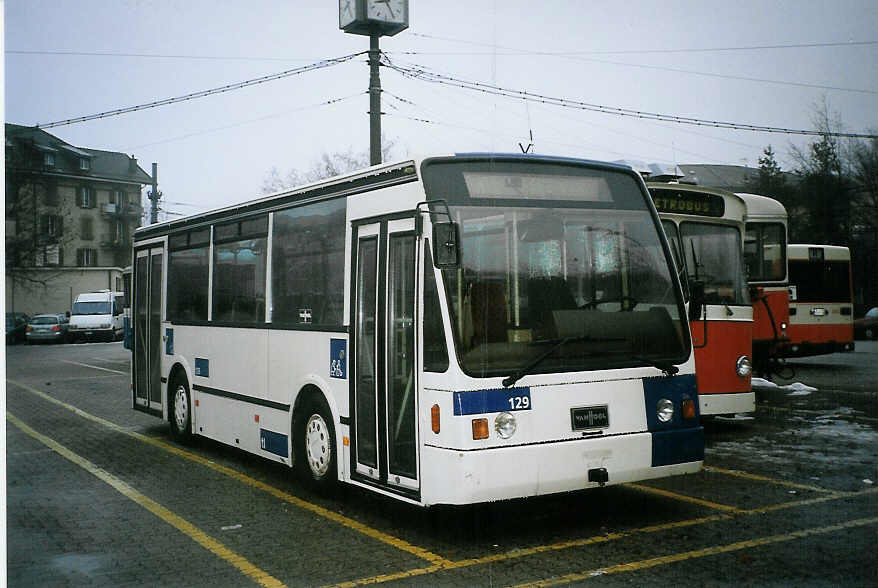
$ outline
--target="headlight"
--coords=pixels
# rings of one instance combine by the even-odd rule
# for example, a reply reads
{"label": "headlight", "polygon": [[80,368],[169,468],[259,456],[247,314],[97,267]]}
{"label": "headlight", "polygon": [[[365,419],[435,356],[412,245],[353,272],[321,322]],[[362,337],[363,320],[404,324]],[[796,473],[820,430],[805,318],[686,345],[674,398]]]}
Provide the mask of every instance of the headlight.
{"label": "headlight", "polygon": [[672,401],[665,398],[663,398],[658,401],[656,408],[656,412],[658,420],[663,423],[667,423],[673,418],[674,410],[674,406]]}
{"label": "headlight", "polygon": [[495,420],[494,427],[499,437],[504,439],[508,439],[513,436],[517,428],[516,418],[510,412],[503,412],[498,415]]}
{"label": "headlight", "polygon": [[742,377],[746,377],[750,375],[752,371],[752,364],[750,359],[745,355],[738,358],[736,362],[736,367],[735,369],[738,376]]}

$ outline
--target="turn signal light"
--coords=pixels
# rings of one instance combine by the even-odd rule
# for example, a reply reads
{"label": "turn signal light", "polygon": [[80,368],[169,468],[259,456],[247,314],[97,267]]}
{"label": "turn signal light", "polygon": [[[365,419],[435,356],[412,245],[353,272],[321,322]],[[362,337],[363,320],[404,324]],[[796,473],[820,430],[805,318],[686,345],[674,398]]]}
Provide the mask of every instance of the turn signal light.
{"label": "turn signal light", "polygon": [[485,439],[489,437],[489,433],[488,422],[487,418],[481,418],[477,419],[472,419],[472,428],[473,440]]}
{"label": "turn signal light", "polygon": [[440,431],[440,409],[438,404],[434,404],[431,408],[431,425],[432,431],[437,435]]}
{"label": "turn signal light", "polygon": [[695,406],[695,401],[691,399],[684,399],[682,402],[682,413],[684,419],[694,419],[696,415]]}

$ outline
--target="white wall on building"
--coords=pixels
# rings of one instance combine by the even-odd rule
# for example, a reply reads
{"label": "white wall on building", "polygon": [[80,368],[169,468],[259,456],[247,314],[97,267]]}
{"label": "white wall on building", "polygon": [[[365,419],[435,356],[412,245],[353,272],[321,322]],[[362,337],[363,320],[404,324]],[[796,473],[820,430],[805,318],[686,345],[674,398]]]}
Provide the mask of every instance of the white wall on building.
{"label": "white wall on building", "polygon": [[28,270],[28,279],[14,279],[11,275],[6,275],[5,308],[6,312],[23,312],[31,315],[39,313],[63,313],[69,311],[76,296],[81,293],[108,289],[113,290],[122,290],[122,269],[115,267],[91,268],[54,268]]}

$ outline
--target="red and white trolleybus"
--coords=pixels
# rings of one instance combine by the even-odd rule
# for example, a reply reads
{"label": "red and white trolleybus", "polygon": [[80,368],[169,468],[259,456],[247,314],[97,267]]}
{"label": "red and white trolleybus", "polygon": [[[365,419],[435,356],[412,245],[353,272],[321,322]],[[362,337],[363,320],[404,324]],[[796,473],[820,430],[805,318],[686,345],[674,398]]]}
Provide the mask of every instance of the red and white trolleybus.
{"label": "red and white trolleybus", "polygon": [[753,310],[753,353],[754,371],[758,374],[768,375],[775,369],[784,341],[788,339],[789,307],[787,264],[786,254],[788,217],[785,207],[778,201],[766,196],[743,193],[737,193],[746,206],[745,221],[744,262]]}
{"label": "red and white trolleybus", "polygon": [[701,415],[719,415],[751,412],[755,411],[755,396],[751,389],[751,355],[753,316],[743,265],[743,244],[745,205],[742,199],[733,193],[717,189],[687,184],[650,182],[648,187],[673,251],[680,272],[688,276],[684,283],[704,289],[704,309],[699,319],[689,321],[696,361],[696,375]]}
{"label": "red and white trolleybus", "polygon": [[789,270],[789,312],[788,341],[782,344],[782,355],[789,357],[817,355],[854,350],[852,311],[853,307],[850,253],[848,247],[825,245],[801,244],[791,244],[786,247]]}

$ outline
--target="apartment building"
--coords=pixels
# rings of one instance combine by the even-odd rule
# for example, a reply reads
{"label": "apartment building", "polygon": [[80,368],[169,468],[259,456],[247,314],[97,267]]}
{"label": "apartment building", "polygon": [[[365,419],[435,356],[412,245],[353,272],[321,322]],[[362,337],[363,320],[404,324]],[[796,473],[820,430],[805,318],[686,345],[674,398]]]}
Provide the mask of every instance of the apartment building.
{"label": "apartment building", "polygon": [[131,264],[131,236],[142,221],[141,189],[152,181],[150,175],[141,168],[135,158],[123,153],[74,146],[38,128],[5,124],[6,311],[33,312],[63,312],[70,309],[73,297],[80,292],[103,289],[121,289],[122,268]]}

